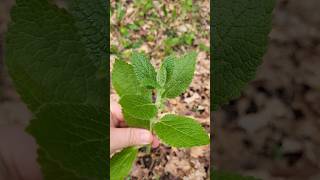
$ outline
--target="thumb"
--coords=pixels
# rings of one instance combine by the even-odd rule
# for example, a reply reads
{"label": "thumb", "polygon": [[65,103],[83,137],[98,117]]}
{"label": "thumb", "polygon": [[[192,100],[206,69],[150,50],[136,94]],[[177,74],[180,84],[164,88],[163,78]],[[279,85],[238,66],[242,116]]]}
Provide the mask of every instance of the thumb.
{"label": "thumb", "polygon": [[111,128],[110,131],[110,152],[112,153],[117,150],[120,149],[131,146],[138,145],[143,145],[150,144],[153,140],[153,135],[148,130],[135,128]]}

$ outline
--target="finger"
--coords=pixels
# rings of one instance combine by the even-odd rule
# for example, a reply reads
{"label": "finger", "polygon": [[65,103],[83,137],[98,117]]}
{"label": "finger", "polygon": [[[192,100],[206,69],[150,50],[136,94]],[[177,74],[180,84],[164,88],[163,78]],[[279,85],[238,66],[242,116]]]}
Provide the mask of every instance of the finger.
{"label": "finger", "polygon": [[110,104],[110,110],[111,118],[110,120],[112,121],[109,123],[115,126],[118,126],[120,122],[123,122],[124,120],[121,107],[118,103],[112,101]]}
{"label": "finger", "polygon": [[155,136],[153,136],[152,147],[153,148],[157,148],[160,144],[160,143],[159,139]]}
{"label": "finger", "polygon": [[126,147],[138,145],[144,145],[149,144],[153,141],[153,137],[151,133],[148,130],[135,128],[111,128],[110,131],[110,150],[112,154],[115,151]]}
{"label": "finger", "polygon": [[121,128],[127,127],[128,127],[128,126],[125,121],[122,121],[118,123],[118,127],[123,127]]}
{"label": "finger", "polygon": [[[8,127],[2,126],[4,127],[0,127],[0,165],[2,160],[4,161],[4,164],[8,171],[12,175],[12,179],[20,179],[22,176],[24,180],[42,180],[41,174],[41,170],[37,161],[37,145],[35,139],[30,135],[25,132],[23,127],[19,127],[11,126],[13,127]],[[3,169],[0,168],[0,179],[2,178],[1,173]]]}

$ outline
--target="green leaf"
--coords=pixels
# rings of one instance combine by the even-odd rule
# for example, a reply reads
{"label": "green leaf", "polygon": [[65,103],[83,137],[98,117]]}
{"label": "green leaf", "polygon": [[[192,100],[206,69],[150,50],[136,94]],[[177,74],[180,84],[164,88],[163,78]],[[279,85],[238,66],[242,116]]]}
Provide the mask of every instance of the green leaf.
{"label": "green leaf", "polygon": [[[9,30],[6,36],[6,64],[17,90],[24,101],[33,112],[37,111],[38,107],[46,103],[61,102],[86,103],[106,106],[108,94],[107,80],[106,77],[97,77],[98,67],[93,64],[91,59],[86,51],[86,47],[80,42],[81,38],[76,32],[78,31],[75,25],[75,21],[65,10],[59,9],[46,1],[29,0],[29,1],[17,0],[15,5],[12,10],[12,21],[9,26]],[[108,70],[104,68],[105,73]]]}
{"label": "green leaf", "polygon": [[73,1],[68,1],[69,5],[68,9],[69,9],[75,20],[78,32],[82,38],[81,39],[83,43],[86,47],[89,54],[93,60],[95,64],[99,65],[102,64],[102,61],[108,61],[108,56],[107,52],[109,31],[108,26],[109,21],[108,20],[107,1],[103,0],[89,0],[91,1],[83,0],[71,0]]}
{"label": "green leaf", "polygon": [[211,179],[224,180],[259,180],[259,179],[252,177],[247,177],[239,175],[235,173],[226,172],[218,171],[215,171],[211,172]]}
{"label": "green leaf", "polygon": [[128,126],[133,127],[142,128],[149,129],[150,125],[150,119],[142,119],[136,118],[130,115],[130,114],[123,110],[123,112],[124,118]]}
{"label": "green leaf", "polygon": [[205,131],[200,124],[193,119],[181,116],[174,115],[172,114],[168,114],[170,115],[166,115],[162,118],[161,118],[159,122],[155,123],[154,128],[155,131],[158,137],[167,144],[176,147],[188,147],[205,145],[209,144],[209,138],[206,131]]}
{"label": "green leaf", "polygon": [[112,76],[112,84],[117,93],[120,97],[126,95],[144,95],[148,97],[152,96],[151,95],[151,91],[149,91],[139,85],[139,81],[138,81],[133,69],[133,66],[125,62],[120,60],[116,60],[113,67]]}
{"label": "green leaf", "polygon": [[147,87],[156,88],[157,86],[156,76],[156,72],[154,68],[148,59],[141,53],[135,52],[132,54],[131,61],[134,68],[134,71],[136,75],[138,80],[142,86]]}
{"label": "green leaf", "polygon": [[[31,0],[27,1],[21,0],[16,0],[16,4],[13,8],[11,15],[12,19],[6,37],[6,64],[18,92],[23,100],[34,114],[35,119],[31,121],[27,131],[35,137],[39,146],[38,153],[38,160],[41,166],[43,177],[50,180],[60,179],[65,180],[72,179],[76,180],[91,179],[95,180],[108,179],[109,174],[107,161],[109,157],[108,131],[109,127],[107,109],[108,111],[108,91],[107,66],[103,66],[107,60],[105,45],[106,40],[100,38],[108,33],[102,22],[106,21],[106,18],[100,19],[102,15],[84,16],[83,14],[107,12],[106,2],[96,3],[98,1],[78,1],[79,5],[78,13],[83,15],[78,17],[74,12],[58,8],[50,2],[46,1]],[[85,32],[86,27],[93,25],[92,23],[98,23],[92,29]],[[102,33],[88,33],[96,30]],[[87,33],[93,36],[85,38]],[[96,9],[85,9],[96,6]],[[86,2],[86,7],[81,3]],[[98,42],[95,46],[93,41]]]}
{"label": "green leaf", "polygon": [[132,167],[138,153],[138,149],[133,147],[129,147],[129,148],[124,149],[120,152],[116,154],[111,158],[110,165],[110,176],[111,180],[122,180],[126,178],[124,177],[127,177]]}
{"label": "green leaf", "polygon": [[52,159],[52,157],[44,150],[40,148],[38,150],[38,162],[44,166],[40,167],[42,168],[42,172],[46,172],[43,174],[43,179],[48,180],[57,180],[55,179],[64,180],[71,180],[69,179],[76,180],[88,180],[88,178],[80,177],[73,171],[68,170],[61,166],[60,163]]}
{"label": "green leaf", "polygon": [[183,93],[190,84],[193,78],[194,73],[195,69],[196,59],[197,54],[195,53],[189,53],[181,57],[177,60],[174,61],[174,67],[172,73],[172,75],[169,80],[165,86],[165,89],[164,96],[169,98],[173,98],[180,95],[182,93]]}
{"label": "green leaf", "polygon": [[167,82],[171,79],[174,67],[174,61],[176,61],[176,57],[174,56],[169,56],[165,58],[161,66],[162,69],[163,67],[166,71],[166,82]]}
{"label": "green leaf", "polygon": [[118,22],[121,22],[124,17],[126,12],[125,11],[123,6],[119,1],[116,5],[117,9],[117,15],[116,15]]}
{"label": "green leaf", "polygon": [[165,67],[163,66],[161,66],[157,74],[157,83],[162,87],[165,85],[167,77],[167,71]]}
{"label": "green leaf", "polygon": [[254,0],[212,0],[211,42],[213,51],[212,58],[212,78],[213,86],[212,90],[213,94],[212,99],[212,107],[214,111],[220,105],[226,103],[231,99],[240,95],[240,92],[247,83],[254,78],[256,72],[257,66],[261,64],[261,60],[266,50],[268,39],[268,35],[271,29],[272,13],[275,4],[275,0],[262,0],[258,1]]}
{"label": "green leaf", "polygon": [[[72,173],[78,177],[90,179],[106,179],[107,175],[107,170],[106,162],[109,158],[108,154],[109,148],[108,146],[109,140],[107,133],[109,128],[106,120],[108,117],[108,112],[104,108],[88,105],[64,104],[49,104],[40,108],[38,113],[35,116],[27,130],[31,134],[33,135],[40,146],[40,151],[46,154],[46,158],[52,162],[41,161],[44,165],[42,168],[46,177],[57,178],[58,174],[50,174],[56,170],[47,168],[48,164],[55,162],[58,164],[63,173],[69,174]],[[45,157],[40,156],[41,160]]]}
{"label": "green leaf", "polygon": [[135,95],[126,95],[122,97],[121,98],[119,102],[125,112],[131,116],[138,119],[143,119],[148,120],[156,116],[157,112],[157,110],[156,106],[152,103],[151,99],[147,98],[143,96]]}

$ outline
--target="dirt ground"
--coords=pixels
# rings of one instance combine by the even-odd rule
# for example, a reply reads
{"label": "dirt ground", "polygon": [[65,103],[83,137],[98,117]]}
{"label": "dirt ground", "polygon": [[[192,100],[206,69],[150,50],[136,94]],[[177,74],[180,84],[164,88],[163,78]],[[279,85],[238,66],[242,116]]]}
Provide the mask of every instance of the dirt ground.
{"label": "dirt ground", "polygon": [[217,169],[236,171],[248,175],[252,175],[267,180],[320,180],[320,174],[320,83],[320,16],[319,11],[320,1],[316,0],[278,0],[273,22],[273,27],[270,37],[270,46],[255,79],[245,89],[241,97],[233,101],[214,114],[214,137],[213,164]]}

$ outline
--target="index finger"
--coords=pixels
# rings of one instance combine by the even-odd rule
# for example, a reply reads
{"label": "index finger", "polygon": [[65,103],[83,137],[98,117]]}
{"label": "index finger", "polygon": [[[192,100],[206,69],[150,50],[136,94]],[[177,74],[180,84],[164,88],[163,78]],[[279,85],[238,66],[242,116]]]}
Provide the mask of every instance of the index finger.
{"label": "index finger", "polygon": [[110,114],[111,116],[110,121],[112,122],[109,122],[115,126],[119,125],[120,123],[124,122],[124,118],[122,112],[121,106],[117,103],[112,101],[110,104]]}

